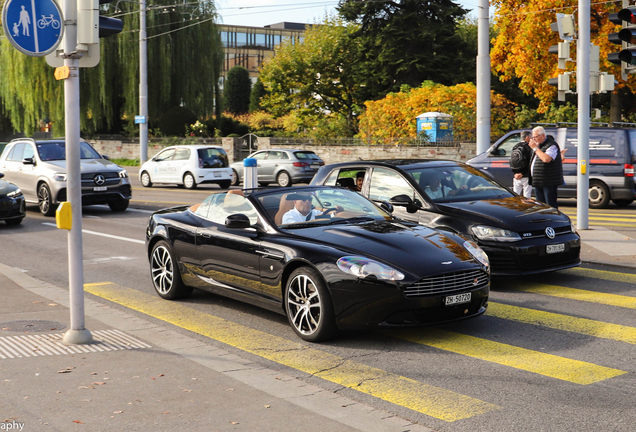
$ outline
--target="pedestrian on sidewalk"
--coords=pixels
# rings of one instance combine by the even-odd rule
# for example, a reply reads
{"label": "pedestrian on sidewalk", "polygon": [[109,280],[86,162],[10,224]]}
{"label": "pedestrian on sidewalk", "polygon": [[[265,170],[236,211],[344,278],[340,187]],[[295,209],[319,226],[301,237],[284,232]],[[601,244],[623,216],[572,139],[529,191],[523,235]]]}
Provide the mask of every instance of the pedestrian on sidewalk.
{"label": "pedestrian on sidewalk", "polygon": [[529,144],[531,137],[531,131],[523,131],[521,134],[522,141],[516,144],[512,149],[510,160],[510,166],[513,173],[513,188],[514,192],[527,198],[531,198],[532,186],[530,183],[530,164],[533,155],[533,151]]}
{"label": "pedestrian on sidewalk", "polygon": [[537,200],[545,203],[557,209],[557,193],[558,187],[564,183],[561,152],[558,145],[555,141],[552,136],[547,136],[544,128],[539,126],[532,129],[532,136],[529,145],[534,153],[530,168],[531,174],[531,184],[535,189],[535,193]]}

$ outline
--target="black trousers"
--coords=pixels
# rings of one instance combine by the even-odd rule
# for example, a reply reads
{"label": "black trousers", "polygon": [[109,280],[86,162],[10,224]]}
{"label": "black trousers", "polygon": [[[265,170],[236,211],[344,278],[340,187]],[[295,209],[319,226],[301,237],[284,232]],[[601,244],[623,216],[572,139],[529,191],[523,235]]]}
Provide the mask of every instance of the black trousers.
{"label": "black trousers", "polygon": [[535,191],[536,199],[541,202],[545,203],[555,208],[558,208],[557,199],[557,192],[558,186],[548,186],[536,187],[535,185]]}

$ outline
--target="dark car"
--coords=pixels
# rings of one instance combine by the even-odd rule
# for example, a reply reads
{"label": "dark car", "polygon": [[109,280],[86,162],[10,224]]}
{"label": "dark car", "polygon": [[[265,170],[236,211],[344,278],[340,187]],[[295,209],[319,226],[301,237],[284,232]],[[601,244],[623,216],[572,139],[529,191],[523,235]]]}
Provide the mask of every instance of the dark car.
{"label": "dark car", "polygon": [[0,172],[0,221],[3,220],[9,225],[16,225],[20,224],[26,215],[24,195],[19,187],[13,183],[3,180],[4,174]]}
{"label": "dark car", "polygon": [[[634,166],[636,162],[636,129],[604,128],[589,128],[589,159],[587,164],[589,172],[589,190],[588,195],[590,208],[606,208],[611,200],[619,207],[630,205],[636,197],[636,177],[634,177]],[[469,160],[468,164],[484,171],[504,185],[511,187],[513,178],[509,163],[512,147],[521,141],[521,133],[525,130],[514,130],[504,135],[486,151]],[[576,127],[545,127],[546,134],[553,137],[561,149],[566,150],[563,160],[563,171],[565,184],[558,188],[558,198],[577,198],[578,131]]]}
{"label": "dark car", "polygon": [[475,241],[489,256],[492,276],[507,276],[538,273],[563,269],[580,265],[580,238],[569,218],[558,210],[540,202],[517,195],[477,169],[463,163],[452,161],[408,159],[401,160],[358,161],[326,165],[314,177],[312,184],[333,186],[351,184],[351,179],[360,173],[364,173],[364,182],[360,193],[376,202],[387,200],[395,206],[395,216],[434,228],[462,235]]}
{"label": "dark car", "polygon": [[[474,242],[412,223],[394,219],[389,212],[391,205],[385,202],[382,209],[355,192],[337,188],[307,186],[290,189],[280,188],[245,191],[236,190],[211,195],[199,205],[170,208],[156,212],[151,216],[147,228],[146,241],[152,279],[156,291],[162,298],[173,299],[185,297],[198,288],[257,305],[286,315],[293,329],[303,340],[316,341],[329,338],[339,329],[384,328],[439,323],[477,316],[486,310],[490,284],[488,258]],[[291,221],[295,208],[302,205],[312,207],[308,216]]]}

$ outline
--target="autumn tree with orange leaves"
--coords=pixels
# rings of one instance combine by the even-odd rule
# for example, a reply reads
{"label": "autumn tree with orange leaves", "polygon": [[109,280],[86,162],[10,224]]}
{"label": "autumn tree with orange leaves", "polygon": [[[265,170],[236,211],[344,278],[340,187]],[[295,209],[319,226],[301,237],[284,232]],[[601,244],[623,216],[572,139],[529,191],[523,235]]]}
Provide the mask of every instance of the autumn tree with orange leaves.
{"label": "autumn tree with orange leaves", "polygon": [[[557,76],[562,70],[557,69],[557,56],[548,52],[549,47],[560,42],[558,33],[551,31],[550,24],[556,21],[556,13],[574,14],[578,22],[577,5],[576,0],[493,0],[492,4],[495,10],[494,17],[494,25],[497,35],[492,41],[491,56],[491,68],[504,80],[516,77],[520,79],[520,88],[524,93],[536,96],[540,101],[538,112],[545,112],[556,99],[556,88],[548,85],[548,79]],[[621,47],[608,41],[608,34],[619,31],[622,26],[611,23],[608,18],[610,13],[618,12],[621,8],[622,1],[606,3],[597,3],[591,5],[591,43],[600,47],[600,71],[613,74],[618,81],[617,88],[626,87],[633,91],[636,87],[636,80],[632,74],[626,83],[620,79],[620,67],[607,61],[607,53],[620,51]],[[571,56],[574,62],[567,62],[567,71],[574,71],[576,67],[576,40],[571,46]],[[575,92],[575,79],[571,87]]]}
{"label": "autumn tree with orange leaves", "polygon": [[[471,83],[460,84],[453,86],[446,86],[427,81],[419,88],[412,89],[408,87],[397,93],[391,93],[381,100],[365,102],[366,110],[360,117],[359,124],[359,137],[366,139],[373,138],[384,138],[388,140],[400,138],[417,137],[416,116],[425,112],[441,112],[452,115],[454,119],[453,129],[456,137],[464,137],[474,135],[476,120],[476,86]],[[509,130],[514,128],[514,112],[515,104],[498,94],[491,92],[491,115],[493,120],[491,128],[491,137],[496,138],[502,135]]]}

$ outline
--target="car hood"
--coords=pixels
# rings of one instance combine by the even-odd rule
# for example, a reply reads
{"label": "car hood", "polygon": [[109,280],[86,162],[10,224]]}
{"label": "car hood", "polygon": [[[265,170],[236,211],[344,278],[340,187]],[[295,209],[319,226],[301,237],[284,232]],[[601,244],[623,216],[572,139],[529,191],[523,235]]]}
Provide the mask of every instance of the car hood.
{"label": "car hood", "polygon": [[516,232],[536,230],[545,226],[559,224],[570,224],[569,217],[558,210],[540,202],[520,196],[514,196],[500,199],[447,203],[438,203],[437,207],[441,212],[451,216],[470,220],[476,224],[485,224],[511,230]]}
{"label": "car hood", "polygon": [[[82,159],[80,164],[81,172],[83,173],[98,172],[111,171],[118,172],[123,169],[117,165],[113,162],[105,159]],[[57,161],[49,161],[42,163],[48,165],[56,171],[60,171],[59,169],[66,171],[66,160],[61,160]],[[57,167],[58,169],[54,168]]]}
{"label": "car hood", "polygon": [[7,181],[3,180],[0,179],[0,196],[3,196],[17,189],[17,186]]}
{"label": "car hood", "polygon": [[428,267],[431,273],[453,271],[477,267],[477,261],[465,248],[450,237],[438,231],[417,224],[405,224],[393,221],[375,221],[375,222],[300,229],[290,231],[296,235],[302,237],[308,242],[318,242],[322,244],[328,244],[348,254],[359,255],[380,260],[392,266],[417,275],[422,273],[424,267]]}

